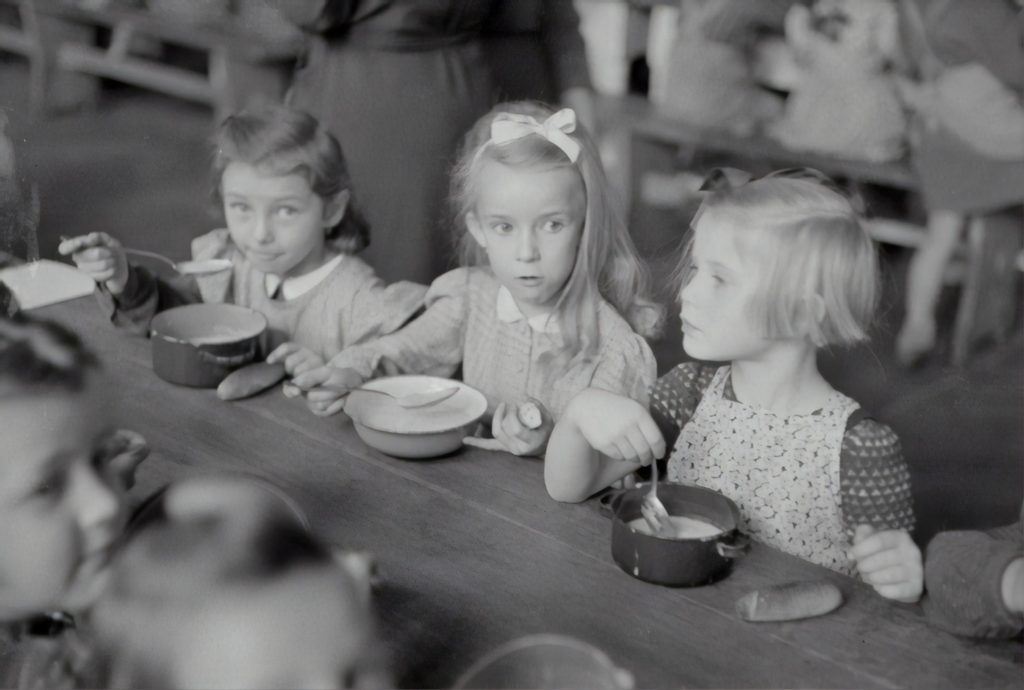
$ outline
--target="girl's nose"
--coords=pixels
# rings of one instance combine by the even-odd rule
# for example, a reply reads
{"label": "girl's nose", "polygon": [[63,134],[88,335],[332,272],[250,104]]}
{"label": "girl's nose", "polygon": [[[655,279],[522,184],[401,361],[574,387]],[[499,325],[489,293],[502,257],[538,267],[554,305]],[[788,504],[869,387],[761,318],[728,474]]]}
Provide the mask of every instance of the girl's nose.
{"label": "girl's nose", "polygon": [[531,229],[525,229],[520,232],[517,247],[517,260],[525,262],[533,262],[539,260],[540,256],[539,247],[536,238],[535,232]]}
{"label": "girl's nose", "polygon": [[253,233],[254,239],[261,244],[266,244],[271,242],[273,238],[272,220],[268,215],[262,214],[258,214],[254,222]]}
{"label": "girl's nose", "polygon": [[116,521],[120,513],[122,505],[120,494],[115,490],[89,465],[83,465],[73,470],[73,499],[83,528],[100,528],[105,527]]}

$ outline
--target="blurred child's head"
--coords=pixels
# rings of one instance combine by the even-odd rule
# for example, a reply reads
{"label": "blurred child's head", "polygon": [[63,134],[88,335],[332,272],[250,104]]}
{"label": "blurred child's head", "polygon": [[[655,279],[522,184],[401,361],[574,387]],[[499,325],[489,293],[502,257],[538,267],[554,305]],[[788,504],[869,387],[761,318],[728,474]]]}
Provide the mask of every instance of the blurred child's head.
{"label": "blurred child's head", "polygon": [[108,591],[94,609],[93,624],[102,648],[110,654],[112,683],[115,687],[327,688],[365,686],[366,680],[382,679],[379,655],[375,652],[370,614],[355,584],[327,549],[309,535],[289,506],[250,482],[219,479],[204,487],[201,481],[175,494],[172,487],[161,507],[132,528],[114,567]]}
{"label": "blurred child's head", "polygon": [[0,319],[0,538],[0,620],[11,620],[55,609],[75,610],[91,605],[103,584],[112,548],[123,527],[123,498],[107,465],[110,443],[115,431],[110,415],[111,401],[101,381],[97,362],[76,336],[59,325],[22,316]]}
{"label": "blurred child's head", "polygon": [[704,200],[692,224],[693,235],[683,255],[680,298],[685,350],[694,358],[726,361],[747,357],[782,340],[806,339],[816,347],[849,344],[867,339],[877,300],[878,269],[875,248],[850,200],[836,189],[826,177],[813,171],[783,171],[750,182],[718,184]]}
{"label": "blurred child's head", "polygon": [[613,202],[596,145],[568,108],[557,112],[540,103],[518,102],[499,105],[478,121],[466,136],[453,177],[453,202],[456,208],[463,264],[489,263],[499,281],[508,289],[526,316],[555,312],[569,348],[589,355],[597,345],[595,316],[598,299],[603,296],[644,336],[653,333],[660,324],[660,309],[647,299],[647,276]]}
{"label": "blurred child's head", "polygon": [[214,183],[215,195],[222,204],[229,232],[234,242],[258,269],[277,275],[300,275],[318,267],[325,256],[325,242],[330,241],[343,253],[356,253],[369,243],[368,227],[353,207],[350,180],[343,152],[336,138],[312,116],[304,112],[279,106],[269,106],[261,109],[241,112],[225,119],[215,134]]}

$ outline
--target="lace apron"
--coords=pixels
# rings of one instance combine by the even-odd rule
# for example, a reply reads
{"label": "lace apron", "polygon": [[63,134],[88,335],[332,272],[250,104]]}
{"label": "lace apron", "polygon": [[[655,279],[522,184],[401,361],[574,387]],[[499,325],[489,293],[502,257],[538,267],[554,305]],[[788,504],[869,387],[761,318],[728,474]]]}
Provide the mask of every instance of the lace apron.
{"label": "lace apron", "polygon": [[850,541],[841,517],[840,455],[848,418],[858,407],[857,402],[834,390],[822,408],[812,414],[784,416],[726,399],[723,394],[731,369],[726,365],[718,369],[689,422],[683,428],[668,462],[668,476],[671,481],[704,486],[716,490],[735,501],[745,522],[743,529],[758,541],[842,573],[853,574],[853,565],[845,555]]}

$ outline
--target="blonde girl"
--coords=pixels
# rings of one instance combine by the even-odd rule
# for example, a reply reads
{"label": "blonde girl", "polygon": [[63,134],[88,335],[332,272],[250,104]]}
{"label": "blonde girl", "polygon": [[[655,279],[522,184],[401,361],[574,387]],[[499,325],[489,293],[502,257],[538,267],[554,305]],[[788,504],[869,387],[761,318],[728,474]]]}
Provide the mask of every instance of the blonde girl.
{"label": "blonde girl", "polygon": [[908,601],[920,597],[922,577],[920,553],[908,534],[913,522],[908,472],[895,433],[887,426],[865,416],[856,402],[832,388],[817,369],[817,350],[864,341],[876,303],[877,263],[875,250],[851,203],[821,175],[812,171],[789,171],[744,183],[737,172],[712,176],[718,182],[694,218],[692,239],[683,254],[680,298],[684,350],[698,361],[681,364],[660,379],[652,391],[650,410],[623,397],[587,389],[572,401],[552,435],[544,476],[549,493],[560,501],[579,501],[672,450],[667,463],[669,480],[712,487],[736,501],[746,521],[745,529],[759,541],[833,569],[860,575],[886,597]]}
{"label": "blonde girl", "polygon": [[[316,412],[331,413],[340,408],[344,394],[367,379],[387,371],[452,375],[461,364],[464,381],[485,392],[492,415],[492,439],[470,441],[478,445],[524,454],[542,453],[552,425],[572,396],[589,385],[646,402],[646,388],[656,375],[655,360],[644,338],[657,332],[662,310],[648,299],[647,275],[611,199],[596,146],[568,108],[557,112],[540,104],[519,102],[500,105],[477,123],[467,135],[453,179],[453,198],[457,213],[463,267],[439,277],[428,291],[426,313],[400,332],[367,345],[347,349],[323,369],[296,379]],[[529,399],[540,408],[541,423],[534,430],[518,418],[519,405]]]}
{"label": "blonde girl", "polygon": [[95,279],[114,323],[144,334],[154,314],[170,307],[196,302],[230,302],[260,311],[269,321],[269,361],[282,361],[291,375],[315,368],[347,346],[396,330],[421,308],[425,287],[409,283],[383,284],[371,267],[354,255],[369,243],[369,230],[354,209],[346,164],[338,141],[309,114],[282,107],[269,107],[228,116],[215,133],[213,170],[215,196],[222,205],[227,226],[193,239],[193,259],[230,259],[230,269],[167,282],[145,268],[130,264],[119,241],[101,232],[64,240],[58,249]]}

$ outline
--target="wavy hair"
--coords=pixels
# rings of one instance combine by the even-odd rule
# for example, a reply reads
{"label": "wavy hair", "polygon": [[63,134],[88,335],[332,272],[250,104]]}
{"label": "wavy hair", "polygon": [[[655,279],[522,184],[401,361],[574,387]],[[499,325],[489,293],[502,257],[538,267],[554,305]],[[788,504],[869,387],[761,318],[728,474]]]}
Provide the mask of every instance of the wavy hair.
{"label": "wavy hair", "polygon": [[220,189],[223,172],[231,162],[242,162],[275,175],[299,174],[306,179],[314,193],[326,203],[331,202],[342,190],[351,192],[348,206],[341,220],[327,232],[327,238],[334,241],[340,252],[355,254],[370,244],[370,229],[356,202],[346,161],[338,140],[315,118],[306,112],[282,106],[268,106],[257,109],[243,111],[225,118],[213,136],[214,157],[212,168],[214,201],[221,203]]}

